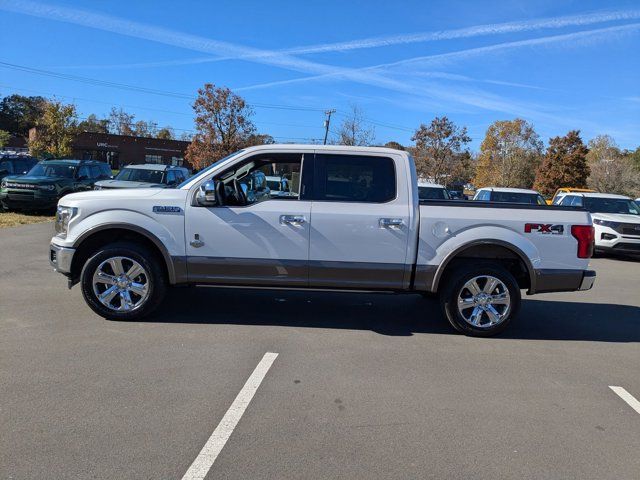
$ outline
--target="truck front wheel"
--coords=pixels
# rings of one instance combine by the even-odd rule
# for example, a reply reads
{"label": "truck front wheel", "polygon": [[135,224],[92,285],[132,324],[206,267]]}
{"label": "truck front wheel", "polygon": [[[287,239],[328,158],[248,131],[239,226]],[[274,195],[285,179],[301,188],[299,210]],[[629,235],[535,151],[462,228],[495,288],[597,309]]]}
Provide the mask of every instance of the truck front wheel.
{"label": "truck front wheel", "polygon": [[157,258],[135,243],[123,242],[104,246],[86,261],[81,273],[81,285],[83,297],[92,310],[104,318],[115,320],[137,320],[149,314],[159,306],[163,299],[167,288],[167,280]]}
{"label": "truck front wheel", "polygon": [[503,331],[517,314],[520,306],[520,289],[513,275],[499,264],[488,263],[458,267],[445,277],[445,287],[440,296],[440,302],[444,314],[453,327],[460,332],[470,336],[489,337],[497,334]]}

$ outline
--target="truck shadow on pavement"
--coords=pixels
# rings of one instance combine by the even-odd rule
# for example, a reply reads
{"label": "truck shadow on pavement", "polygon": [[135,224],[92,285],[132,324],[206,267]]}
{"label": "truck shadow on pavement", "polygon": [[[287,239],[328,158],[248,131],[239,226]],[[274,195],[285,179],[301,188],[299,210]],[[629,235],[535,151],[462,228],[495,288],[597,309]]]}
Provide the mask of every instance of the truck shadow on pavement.
{"label": "truck shadow on pavement", "polygon": [[[415,334],[457,334],[441,314],[437,299],[413,295],[375,294],[332,292],[260,290],[198,287],[172,290],[159,311],[145,320],[150,322],[286,326],[301,328],[318,328],[368,330],[390,336],[409,336]],[[519,316],[507,330],[496,338],[536,340],[568,340],[614,342],[640,342],[640,307],[620,305],[537,300],[524,298]]]}

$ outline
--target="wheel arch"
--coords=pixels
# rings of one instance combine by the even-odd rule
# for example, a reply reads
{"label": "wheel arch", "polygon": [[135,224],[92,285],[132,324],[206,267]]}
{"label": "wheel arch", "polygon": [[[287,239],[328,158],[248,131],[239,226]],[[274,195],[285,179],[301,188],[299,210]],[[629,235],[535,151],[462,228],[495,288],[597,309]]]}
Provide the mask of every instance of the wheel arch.
{"label": "wheel arch", "polygon": [[76,284],[79,279],[82,268],[87,260],[95,250],[105,245],[119,241],[131,241],[141,244],[150,249],[161,262],[170,284],[179,283],[185,275],[186,269],[186,262],[177,260],[171,256],[167,249],[160,239],[151,232],[139,226],[125,223],[108,223],[94,226],[81,234],[74,242],[73,246],[76,250],[71,267],[71,281]]}
{"label": "wheel arch", "polygon": [[526,253],[511,243],[497,239],[484,239],[472,241],[458,247],[448,254],[438,267],[433,278],[432,291],[437,291],[443,278],[454,269],[458,263],[472,259],[483,260],[493,260],[506,266],[509,271],[513,274],[522,289],[527,289],[531,293],[535,292],[536,277],[534,267]]}

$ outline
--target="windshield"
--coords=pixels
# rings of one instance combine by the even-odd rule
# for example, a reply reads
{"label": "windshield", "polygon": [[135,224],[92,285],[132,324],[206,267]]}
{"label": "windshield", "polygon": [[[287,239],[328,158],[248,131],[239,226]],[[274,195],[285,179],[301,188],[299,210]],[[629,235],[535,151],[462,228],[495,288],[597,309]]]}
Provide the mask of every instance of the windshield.
{"label": "windshield", "polygon": [[545,201],[541,195],[533,193],[505,192],[501,192],[493,191],[491,195],[491,201],[498,202],[504,202],[517,203],[537,205],[546,205]]}
{"label": "windshield", "polygon": [[626,199],[604,198],[584,197],[584,205],[587,210],[592,213],[628,214],[635,215],[640,215],[640,208],[636,202]]}
{"label": "windshield", "polygon": [[418,186],[419,200],[447,200],[451,198],[447,190],[443,188]]}
{"label": "windshield", "polygon": [[118,173],[114,180],[139,182],[150,183],[162,183],[164,171],[158,170],[152,170],[136,168],[125,168]]}
{"label": "windshield", "polygon": [[184,180],[184,181],[175,187],[179,189],[193,180],[195,176],[199,176],[213,169],[226,160],[243,152],[245,149],[241,149],[216,161],[215,162],[199,172],[195,173],[191,177]]}
{"label": "windshield", "polygon": [[32,176],[57,177],[69,178],[73,178],[76,168],[74,165],[57,164],[49,164],[45,162],[42,162],[37,164],[29,171],[27,175]]}

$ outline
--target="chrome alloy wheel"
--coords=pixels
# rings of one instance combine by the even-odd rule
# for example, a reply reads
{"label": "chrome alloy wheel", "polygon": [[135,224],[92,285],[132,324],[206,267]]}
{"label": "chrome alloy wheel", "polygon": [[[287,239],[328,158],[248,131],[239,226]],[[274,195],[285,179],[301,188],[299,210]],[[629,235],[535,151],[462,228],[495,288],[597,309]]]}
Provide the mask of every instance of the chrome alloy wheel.
{"label": "chrome alloy wheel", "polygon": [[508,315],[511,309],[511,301],[508,288],[502,281],[495,277],[488,275],[481,275],[473,278],[466,282],[460,291],[457,300],[458,310],[463,319],[470,325],[477,328],[486,328],[493,327],[501,323]]}
{"label": "chrome alloy wheel", "polygon": [[149,296],[149,276],[141,264],[131,258],[119,256],[107,259],[100,264],[93,275],[93,290],[98,300],[109,309],[116,311],[132,311],[142,306]]}

